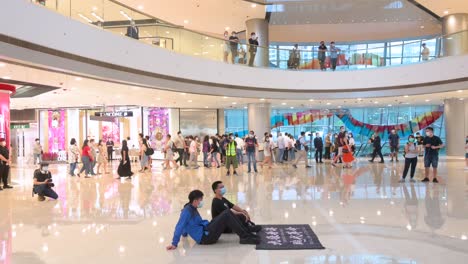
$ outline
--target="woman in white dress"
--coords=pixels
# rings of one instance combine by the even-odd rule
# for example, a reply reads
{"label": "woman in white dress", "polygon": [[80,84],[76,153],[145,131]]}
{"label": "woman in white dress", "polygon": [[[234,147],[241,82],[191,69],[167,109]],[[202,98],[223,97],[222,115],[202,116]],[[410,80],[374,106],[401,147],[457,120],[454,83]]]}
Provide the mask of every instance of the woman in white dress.
{"label": "woman in white dress", "polygon": [[101,174],[100,171],[101,166],[104,166],[104,174],[108,174],[107,169],[108,162],[107,155],[107,147],[103,140],[99,140],[98,146],[98,150],[99,152],[97,156],[97,160],[96,160],[98,165],[97,168],[97,174],[99,175]]}
{"label": "woman in white dress", "polygon": [[227,32],[226,30],[224,33],[224,42],[222,46],[223,48],[223,61],[227,63],[228,62],[228,58],[230,51],[229,34],[228,30]]}

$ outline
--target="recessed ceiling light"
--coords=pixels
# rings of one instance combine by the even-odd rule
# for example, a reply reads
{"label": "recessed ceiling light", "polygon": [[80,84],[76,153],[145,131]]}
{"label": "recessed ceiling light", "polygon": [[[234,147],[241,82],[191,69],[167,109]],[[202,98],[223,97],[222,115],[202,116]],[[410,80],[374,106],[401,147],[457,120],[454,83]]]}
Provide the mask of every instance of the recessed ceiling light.
{"label": "recessed ceiling light", "polygon": [[464,91],[462,90],[457,90],[457,92],[461,93],[462,92]]}
{"label": "recessed ceiling light", "polygon": [[183,22],[186,24],[190,23],[189,22],[189,20],[184,20]]}
{"label": "recessed ceiling light", "polygon": [[288,104],[284,102],[280,104],[285,105]]}
{"label": "recessed ceiling light", "polygon": [[224,95],[223,99],[227,99],[229,97],[225,96]]}
{"label": "recessed ceiling light", "polygon": [[410,97],[408,95],[404,95],[405,99],[406,98]]}
{"label": "recessed ceiling light", "polygon": [[327,105],[331,105],[331,103],[329,102],[327,103],[325,104]]}
{"label": "recessed ceiling light", "polygon": [[342,106],[338,106],[338,108],[342,108]]}
{"label": "recessed ceiling light", "polygon": [[93,6],[92,9],[94,11],[98,10],[99,9],[95,6]]}
{"label": "recessed ceiling light", "polygon": [[232,102],[233,105],[236,105],[238,103],[236,102]]}
{"label": "recessed ceiling light", "polygon": [[247,109],[249,107],[245,106],[244,105],[244,109]]}
{"label": "recessed ceiling light", "polygon": [[465,99],[463,98],[459,98],[460,101],[461,99],[461,101]]}
{"label": "recessed ceiling light", "polygon": [[422,29],[424,29],[426,27],[422,25],[422,26],[419,27]]}
{"label": "recessed ceiling light", "polygon": [[5,67],[7,65],[4,63],[0,63],[0,67]]}
{"label": "recessed ceiling light", "polygon": [[181,93],[181,95],[186,95],[186,93]]}
{"label": "recessed ceiling light", "polygon": [[7,80],[12,78],[9,76],[3,76],[2,79],[7,79]]}
{"label": "recessed ceiling light", "polygon": [[445,9],[444,14],[448,14],[449,12],[450,11],[446,10]]}
{"label": "recessed ceiling light", "polygon": [[75,80],[77,81],[81,81],[83,79],[80,77],[76,77]]}
{"label": "recessed ceiling light", "polygon": [[261,98],[260,101],[265,101],[265,98]]}
{"label": "recessed ceiling light", "polygon": [[138,7],[136,7],[140,10],[143,10],[144,8],[144,6],[142,5],[138,5]]}
{"label": "recessed ceiling light", "polygon": [[258,5],[254,3],[250,6],[253,8],[254,8]]}
{"label": "recessed ceiling light", "polygon": [[309,99],[310,102],[314,101],[314,99]]}
{"label": "recessed ceiling light", "polygon": [[390,104],[388,104],[388,107],[392,107],[392,105]]}
{"label": "recessed ceiling light", "polygon": [[426,99],[425,102],[429,102],[430,100],[431,99]]}
{"label": "recessed ceiling light", "polygon": [[225,30],[230,30],[230,27],[225,27]]}
{"label": "recessed ceiling light", "polygon": [[291,106],[290,109],[294,109],[295,108]]}
{"label": "recessed ceiling light", "polygon": [[164,32],[167,34],[170,34],[170,32],[168,31]]}
{"label": "recessed ceiling light", "polygon": [[378,104],[380,102],[376,101],[375,100],[374,104]]}
{"label": "recessed ceiling light", "polygon": [[192,103],[193,101],[192,100],[188,100],[187,102]]}
{"label": "recessed ceiling light", "polygon": [[358,101],[361,101],[363,99],[361,98],[357,98]]}

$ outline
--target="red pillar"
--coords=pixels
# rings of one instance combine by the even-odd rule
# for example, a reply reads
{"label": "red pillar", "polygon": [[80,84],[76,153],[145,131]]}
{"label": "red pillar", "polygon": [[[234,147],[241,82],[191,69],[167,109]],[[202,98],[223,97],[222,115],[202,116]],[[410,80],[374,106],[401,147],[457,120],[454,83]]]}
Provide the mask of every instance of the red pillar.
{"label": "red pillar", "polygon": [[0,138],[5,138],[7,143],[7,148],[10,148],[10,96],[15,93],[16,89],[17,88],[13,85],[2,83],[0,83]]}

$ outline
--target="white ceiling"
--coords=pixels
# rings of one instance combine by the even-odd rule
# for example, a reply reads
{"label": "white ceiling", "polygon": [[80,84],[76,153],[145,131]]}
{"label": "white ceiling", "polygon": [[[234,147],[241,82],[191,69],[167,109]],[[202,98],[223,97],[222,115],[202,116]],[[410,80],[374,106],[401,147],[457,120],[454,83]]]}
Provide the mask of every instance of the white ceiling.
{"label": "white ceiling", "polygon": [[464,13],[468,13],[468,1],[464,0],[417,0],[417,2],[424,6],[436,14],[441,17],[448,15],[446,14]]}
{"label": "white ceiling", "polygon": [[468,90],[431,94],[416,95],[405,97],[354,98],[334,100],[325,100],[318,98],[306,98],[302,100],[273,100],[266,98],[250,98],[228,97],[188,94],[118,84],[59,73],[52,72],[45,70],[0,62],[0,83],[3,78],[31,83],[60,87],[61,89],[50,92],[31,98],[24,98],[12,99],[12,109],[45,108],[75,107],[112,106],[127,106],[131,105],[153,107],[192,108],[245,108],[249,103],[270,102],[274,108],[301,108],[305,107],[312,108],[330,109],[350,107],[378,107],[414,105],[441,104],[445,98],[468,98]]}

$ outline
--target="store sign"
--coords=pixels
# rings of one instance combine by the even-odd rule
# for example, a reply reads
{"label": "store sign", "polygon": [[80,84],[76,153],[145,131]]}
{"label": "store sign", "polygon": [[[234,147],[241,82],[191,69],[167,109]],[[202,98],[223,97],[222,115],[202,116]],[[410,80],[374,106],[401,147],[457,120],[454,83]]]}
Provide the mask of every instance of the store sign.
{"label": "store sign", "polygon": [[12,124],[10,125],[10,129],[28,129],[30,128],[30,124],[28,123],[24,123],[20,124]]}
{"label": "store sign", "polygon": [[120,111],[116,112],[95,112],[94,115],[98,117],[133,117],[133,111]]}

